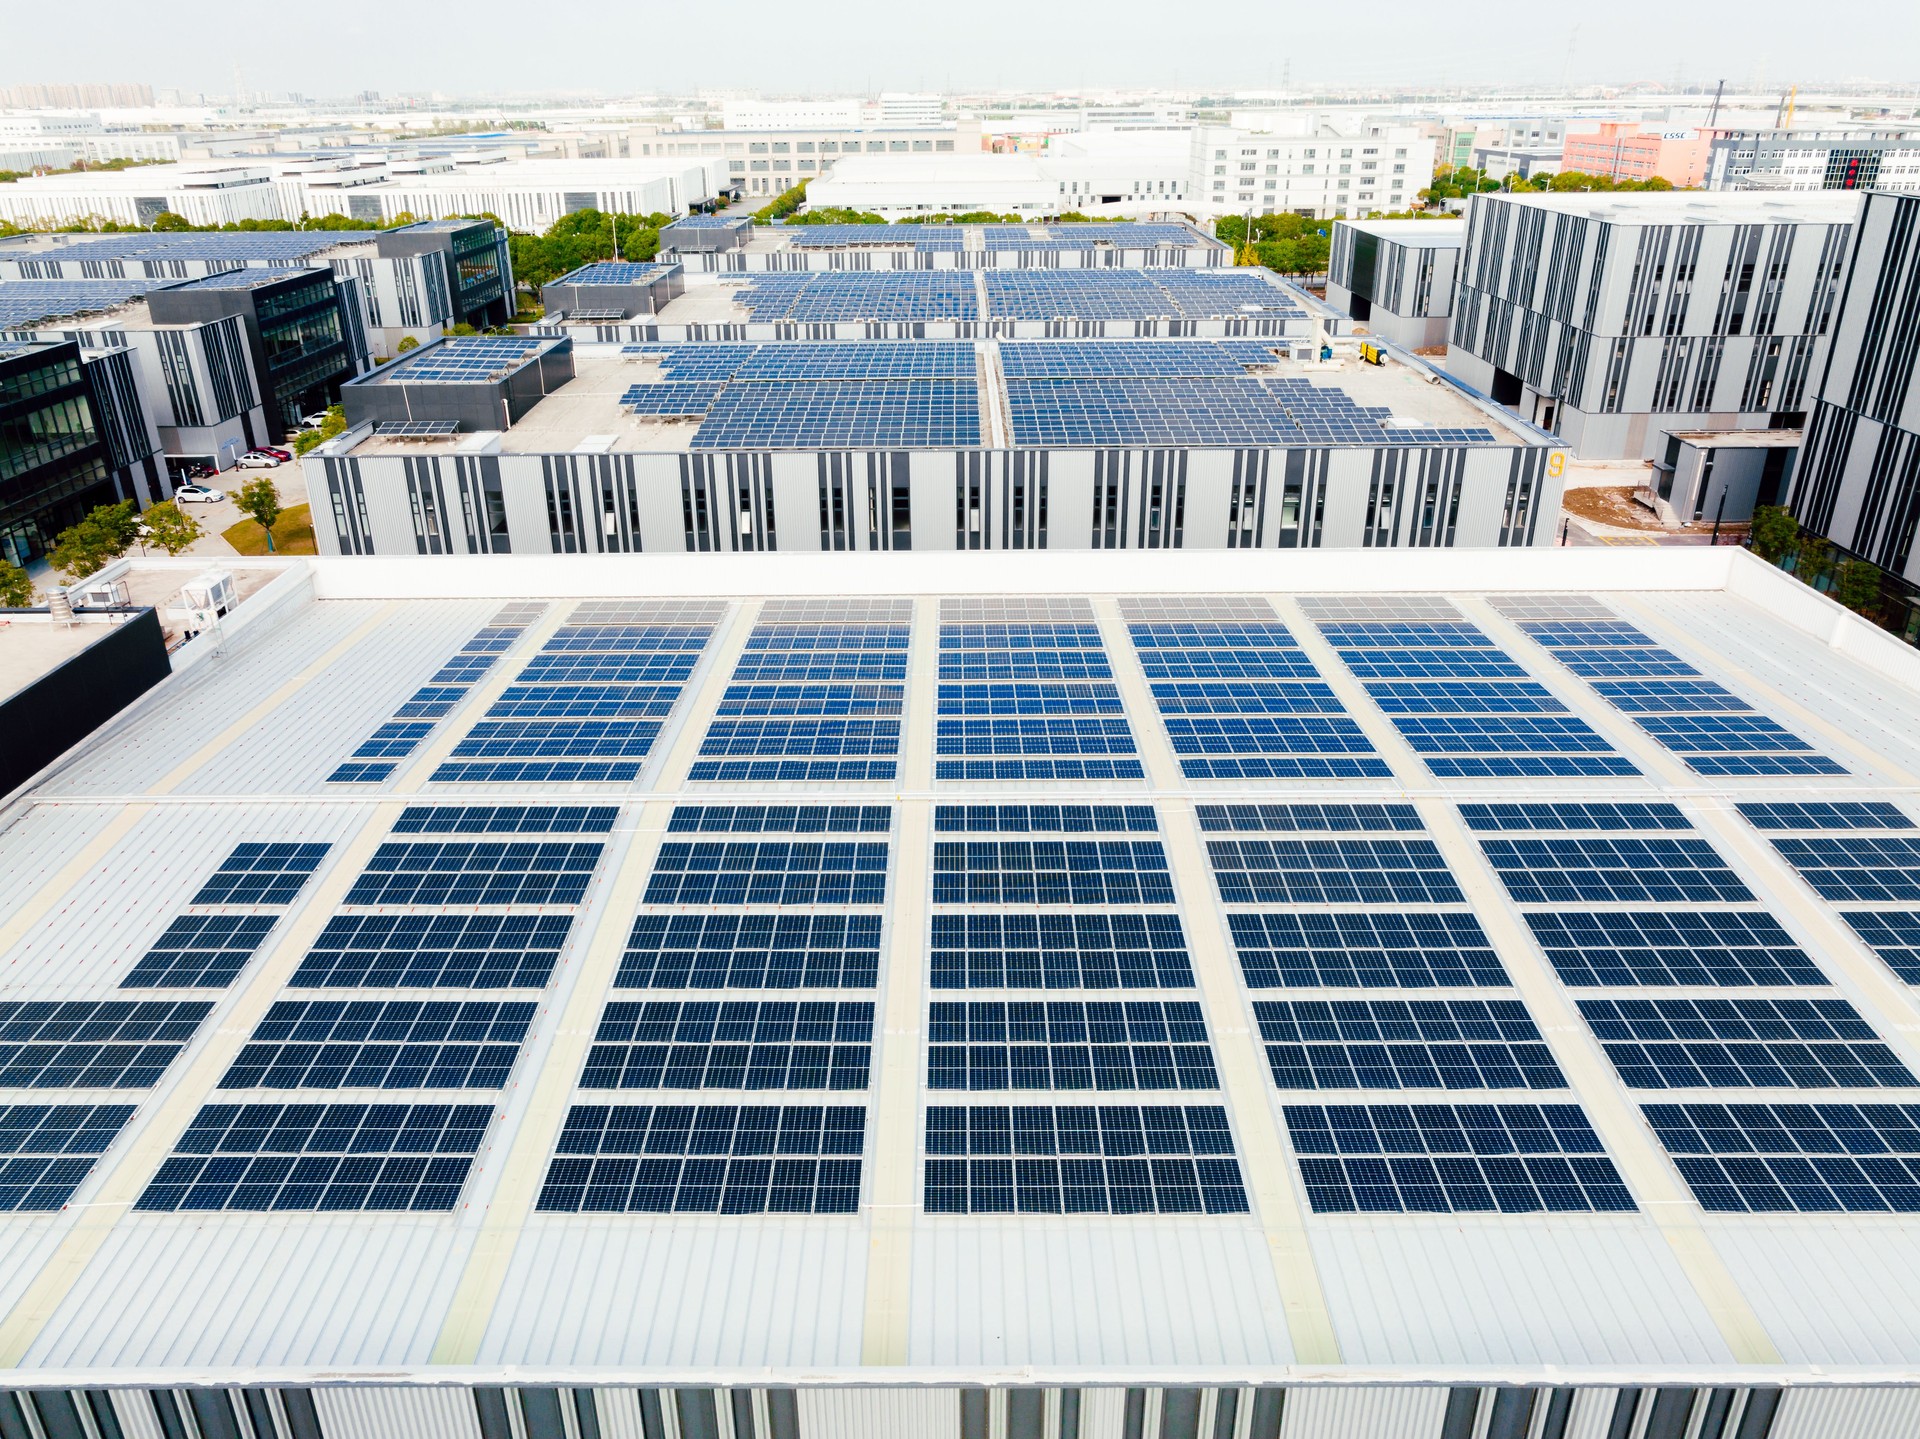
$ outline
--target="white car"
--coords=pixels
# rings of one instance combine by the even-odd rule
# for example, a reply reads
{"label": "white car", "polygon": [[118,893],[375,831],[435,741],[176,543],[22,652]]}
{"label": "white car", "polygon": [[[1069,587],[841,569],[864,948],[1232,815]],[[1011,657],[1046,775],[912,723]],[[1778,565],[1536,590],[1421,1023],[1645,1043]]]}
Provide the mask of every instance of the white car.
{"label": "white car", "polygon": [[235,463],[235,469],[260,469],[277,467],[281,462],[276,456],[260,451],[251,451],[241,456]]}
{"label": "white car", "polygon": [[226,498],[223,491],[196,484],[189,484],[178,487],[172,496],[177,503],[212,503],[221,502]]}
{"label": "white car", "polygon": [[297,431],[311,431],[321,429],[328,417],[326,412],[322,411],[300,417],[297,427]]}

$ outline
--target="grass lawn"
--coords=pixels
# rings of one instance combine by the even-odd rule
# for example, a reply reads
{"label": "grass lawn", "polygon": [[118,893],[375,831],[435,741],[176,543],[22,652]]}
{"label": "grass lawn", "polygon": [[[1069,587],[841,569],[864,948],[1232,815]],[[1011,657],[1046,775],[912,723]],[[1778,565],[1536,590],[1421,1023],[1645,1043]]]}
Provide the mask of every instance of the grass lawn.
{"label": "grass lawn", "polygon": [[[298,504],[283,511],[274,527],[274,554],[311,555],[317,552],[309,504]],[[268,554],[265,533],[257,522],[251,519],[244,519],[223,532],[223,536],[242,556],[258,556]]]}

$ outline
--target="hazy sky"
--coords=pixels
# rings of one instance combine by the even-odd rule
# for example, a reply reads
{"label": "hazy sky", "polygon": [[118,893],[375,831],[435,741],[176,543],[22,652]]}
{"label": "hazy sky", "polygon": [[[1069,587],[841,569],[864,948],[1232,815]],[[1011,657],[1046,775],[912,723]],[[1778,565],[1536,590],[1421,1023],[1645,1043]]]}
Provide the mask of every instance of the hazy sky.
{"label": "hazy sky", "polygon": [[247,89],[329,95],[357,91],[679,90],[735,86],[773,91],[1166,85],[1179,88],[1276,87],[1289,67],[1293,86],[1589,83],[1673,79],[1783,87],[1855,79],[1920,81],[1920,8],[1837,0],[1812,8],[1782,0],[1620,0],[1599,9],[1506,1],[1367,0],[1342,4],[1169,4],[1164,0],[1029,0],[978,7],[883,0],[734,0],[730,3],[527,4],[525,0],[333,0],[307,5],[207,0],[160,8],[147,0],[91,0],[81,29],[62,5],[0,0],[0,81],[126,80],[226,94],[238,63]]}

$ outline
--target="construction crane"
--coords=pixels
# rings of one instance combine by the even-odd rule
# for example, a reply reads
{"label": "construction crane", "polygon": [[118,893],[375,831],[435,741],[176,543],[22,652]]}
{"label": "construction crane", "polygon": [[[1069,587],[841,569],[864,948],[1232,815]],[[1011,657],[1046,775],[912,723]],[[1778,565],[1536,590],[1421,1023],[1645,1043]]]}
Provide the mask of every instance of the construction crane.
{"label": "construction crane", "polygon": [[1717,84],[1715,96],[1707,119],[1705,128],[1710,130],[1715,128],[1725,88],[1725,79],[1720,79]]}

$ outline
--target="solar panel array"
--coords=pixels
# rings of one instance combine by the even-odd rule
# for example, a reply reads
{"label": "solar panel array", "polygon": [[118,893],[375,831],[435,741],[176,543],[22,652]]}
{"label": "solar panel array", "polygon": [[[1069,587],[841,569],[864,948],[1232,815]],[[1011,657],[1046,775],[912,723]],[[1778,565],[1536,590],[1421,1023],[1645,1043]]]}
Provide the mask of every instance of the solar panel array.
{"label": "solar panel array", "polygon": [[108,280],[34,280],[0,281],[0,329],[23,329],[65,317],[108,310],[176,282],[129,278]]}
{"label": "solar panel array", "polygon": [[1285,626],[1268,612],[1265,617],[1207,618],[1203,608],[1184,618],[1159,601],[1147,606],[1122,599],[1121,612],[1183,774],[1190,779],[1304,779],[1391,778],[1391,771]]}
{"label": "solar panel array", "polygon": [[449,338],[422,350],[417,357],[407,358],[376,372],[378,383],[414,384],[421,383],[480,383],[498,379],[530,360],[548,341],[542,339],[511,336],[467,336]]}
{"label": "solar panel array", "polygon": [[879,380],[860,382],[797,380],[779,384],[728,384],[710,404],[705,421],[690,442],[693,449],[789,449],[830,448],[953,449],[978,447],[981,434],[977,385],[971,380]]}
{"label": "solar panel array", "polygon": [[1096,268],[1088,269],[997,269],[980,272],[990,318],[1039,321],[1060,319],[1097,320],[1195,319],[1235,317],[1253,313],[1295,317],[1304,312],[1289,292],[1251,272],[1173,268],[1140,269]]}
{"label": "solar panel array", "polygon": [[[894,606],[893,623],[870,623],[873,606],[862,601],[837,617],[824,612],[816,623],[786,623],[780,614],[764,615],[749,636],[733,680],[723,694],[688,777],[696,781],[890,781],[895,779],[906,691],[904,682],[911,634],[911,605]],[[806,663],[807,680],[760,680],[769,668],[783,669],[790,657]],[[877,681],[860,678],[876,670],[891,677]]]}
{"label": "solar panel array", "polygon": [[1145,775],[1092,610],[1080,601],[1070,618],[962,620],[950,602],[942,611],[935,730],[936,780],[1135,780]]}
{"label": "solar panel array", "polygon": [[582,286],[615,286],[644,284],[673,272],[678,266],[670,264],[612,261],[597,261],[586,264],[548,283],[555,285]]}
{"label": "solar panel array", "polygon": [[1195,249],[1210,243],[1193,230],[1181,225],[1161,223],[1060,224],[1050,225],[991,224],[975,227],[953,224],[923,224],[902,222],[867,224],[786,224],[778,230],[795,249],[861,249],[881,247],[904,247],[920,253],[960,252],[969,248],[971,235],[977,233],[983,251],[1087,249],[1102,246],[1131,249]]}
{"label": "solar panel array", "polygon": [[321,863],[329,849],[327,844],[247,841],[236,846],[122,980],[122,989],[223,989],[235,979]]}
{"label": "solar panel array", "polygon": [[1584,679],[1615,708],[1628,715],[1651,738],[1680,757],[1696,773],[1717,777],[1839,775],[1844,768],[1725,688],[1596,601],[1560,602],[1560,613],[1551,618],[1530,617],[1525,598],[1492,601],[1569,670]]}
{"label": "solar panel array", "polygon": [[719,602],[588,602],[581,603],[460,741],[431,777],[437,782],[630,782],[636,777],[725,609]]}
{"label": "solar panel array", "polygon": [[546,611],[543,603],[519,602],[504,607],[400,706],[393,719],[380,727],[328,776],[328,783],[379,783],[391,777],[401,759],[414,752],[447,713],[457,706],[523,632]]}
{"label": "solar panel array", "polygon": [[1906,812],[1890,802],[1797,802],[1749,802],[1737,806],[1745,818],[1768,837],[1775,849],[1816,895],[1837,911],[1858,938],[1904,983],[1920,986],[1920,827]]}
{"label": "solar panel array", "polygon": [[1639,772],[1597,732],[1567,709],[1452,606],[1441,600],[1368,619],[1341,602],[1322,603],[1308,598],[1301,605],[1354,674],[1437,778],[1624,776]]}
{"label": "solar panel array", "polygon": [[811,324],[865,321],[893,322],[972,321],[982,318],[972,272],[961,270],[871,272],[817,271],[755,273],[750,280],[732,289],[732,297],[753,322],[788,321]]}

